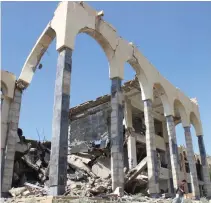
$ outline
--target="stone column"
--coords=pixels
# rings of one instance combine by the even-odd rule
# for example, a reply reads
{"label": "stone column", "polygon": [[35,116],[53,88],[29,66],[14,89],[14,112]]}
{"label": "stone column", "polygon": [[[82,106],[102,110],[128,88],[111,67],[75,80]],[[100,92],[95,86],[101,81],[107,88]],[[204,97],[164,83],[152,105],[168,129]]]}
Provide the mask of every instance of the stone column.
{"label": "stone column", "polygon": [[206,151],[203,138],[203,135],[199,135],[198,138],[198,144],[201,158],[201,162],[203,170],[203,174],[204,188],[207,196],[210,197],[211,197],[211,182],[209,174],[209,170],[207,162],[207,158]]}
{"label": "stone column", "polygon": [[190,169],[190,177],[192,185],[192,193],[193,195],[196,199],[200,197],[200,195],[198,181],[195,162],[194,156],[194,152],[193,147],[191,134],[189,125],[188,127],[184,127],[185,135],[186,147],[187,153],[187,157]]}
{"label": "stone column", "polygon": [[179,182],[179,170],[180,172],[179,165],[179,160],[178,149],[176,135],[175,128],[174,119],[172,115],[168,115],[170,116],[166,116],[167,129],[168,133],[169,141],[170,157],[171,163],[172,176],[174,188],[174,192],[175,192],[178,186]]}
{"label": "stone column", "polygon": [[18,137],[17,132],[19,121],[20,112],[22,95],[22,90],[16,88],[14,92],[14,98],[10,106],[7,132],[6,145],[4,155],[4,168],[2,174],[3,174],[2,181],[2,192],[8,192],[8,191],[11,187],[13,175],[14,159],[15,151],[16,149],[17,135]]}
{"label": "stone column", "polygon": [[[8,125],[9,111],[10,107],[11,99],[5,96],[4,97],[2,104],[1,102],[2,107],[1,112],[1,144],[0,142],[1,148],[1,170],[2,174],[1,175],[3,175],[4,165],[4,155],[6,144],[7,133],[8,129]],[[2,176],[1,177],[2,180]]]}
{"label": "stone column", "polygon": [[136,139],[134,135],[132,133],[133,129],[132,120],[132,110],[131,101],[127,99],[125,101],[125,115],[126,127],[126,131],[128,138],[127,145],[128,151],[128,155],[129,169],[130,169],[134,168],[137,164],[137,160],[136,143]]}
{"label": "stone column", "polygon": [[158,172],[157,153],[156,151],[155,138],[154,119],[152,115],[152,102],[149,98],[148,100],[144,100],[144,111],[146,130],[146,145],[147,157],[148,177],[149,192],[151,196],[155,196],[159,193]]}
{"label": "stone column", "polygon": [[168,192],[172,194],[174,193],[174,188],[172,176],[171,165],[170,152],[169,143],[169,139],[167,127],[166,121],[165,119],[162,123],[164,138],[166,148],[165,157],[167,165],[167,167],[169,171],[169,179],[167,180],[168,184]]}
{"label": "stone column", "polygon": [[172,175],[171,162],[170,150],[169,143],[166,143],[166,157],[168,165],[167,167],[169,171],[169,179],[167,180],[168,182],[169,193],[174,194],[174,187]]}
{"label": "stone column", "polygon": [[52,196],[61,195],[65,192],[66,181],[67,177],[67,164],[68,142],[68,133],[69,113],[70,91],[71,70],[72,66],[72,50],[64,47],[63,49],[59,51],[56,76],[54,98],[54,107],[53,116],[52,135],[51,150],[50,167],[50,171],[49,175],[50,183],[50,192]]}
{"label": "stone column", "polygon": [[121,79],[117,77],[113,78],[112,77],[111,96],[111,106],[112,110],[111,115],[111,172],[112,184],[112,188],[113,192],[117,187],[124,189],[124,169],[123,142],[123,115],[122,94],[121,83]]}

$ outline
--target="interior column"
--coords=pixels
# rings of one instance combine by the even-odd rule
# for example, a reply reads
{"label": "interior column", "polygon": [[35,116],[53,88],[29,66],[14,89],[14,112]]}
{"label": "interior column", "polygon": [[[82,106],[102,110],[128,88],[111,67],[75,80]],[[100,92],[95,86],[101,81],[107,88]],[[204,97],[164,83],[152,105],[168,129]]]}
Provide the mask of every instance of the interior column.
{"label": "interior column", "polygon": [[159,194],[158,172],[158,168],[157,155],[155,141],[155,136],[154,119],[152,115],[152,102],[149,98],[148,100],[144,100],[144,111],[146,130],[146,142],[147,160],[148,176],[149,192],[151,196],[157,196],[158,192]]}
{"label": "interior column", "polygon": [[125,102],[125,112],[126,130],[126,136],[128,137],[127,146],[128,150],[129,168],[130,169],[134,168],[137,164],[137,159],[136,142],[136,137],[133,135],[132,130],[133,132],[132,117],[132,108],[131,101],[128,99],[126,99]]}

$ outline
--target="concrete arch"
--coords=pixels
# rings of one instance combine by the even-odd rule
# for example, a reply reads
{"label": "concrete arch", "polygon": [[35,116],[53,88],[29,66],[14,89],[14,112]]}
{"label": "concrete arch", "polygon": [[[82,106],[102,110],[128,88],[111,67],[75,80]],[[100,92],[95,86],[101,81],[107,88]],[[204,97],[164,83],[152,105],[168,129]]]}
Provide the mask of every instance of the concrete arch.
{"label": "concrete arch", "polygon": [[2,94],[7,97],[11,99],[13,99],[14,93],[14,91],[16,79],[15,75],[7,71],[1,70],[1,86]]}
{"label": "concrete arch", "polygon": [[51,43],[54,39],[56,35],[56,33],[50,26],[50,24],[48,24],[39,38],[36,43],[31,52],[27,58],[25,62],[20,75],[17,83],[20,88],[23,89],[27,88],[28,86],[31,82],[38,65],[41,59],[45,52],[48,48]]}
{"label": "concrete arch", "polygon": [[[109,63],[109,74],[110,78],[118,77],[124,80],[124,63],[130,61],[129,63],[132,64],[131,60],[133,57],[134,49],[133,45],[123,39],[117,35],[116,31],[111,25],[107,23],[98,16],[95,10],[94,10],[84,3],[74,2],[61,2],[58,6],[55,12],[52,20],[47,26],[35,45],[27,59],[24,65],[20,76],[18,82],[19,86],[27,87],[30,83],[36,70],[36,68],[45,52],[52,41],[56,36],[56,49],[59,50],[63,48],[63,47],[67,47],[73,50],[75,45],[75,40],[76,36],[80,33],[85,33],[87,34],[97,41],[105,53],[108,59]],[[144,71],[137,64],[135,69],[133,64],[132,66],[136,72],[136,73]],[[146,75],[143,77],[141,76],[144,81],[142,85],[142,90],[146,85]],[[144,91],[145,95],[147,91]]]}
{"label": "concrete arch", "polygon": [[190,115],[190,122],[194,127],[196,133],[196,137],[197,136],[203,135],[202,128],[200,120],[199,120],[194,112],[191,112]]}
{"label": "concrete arch", "polygon": [[6,84],[2,81],[1,82],[1,92],[3,95],[7,95],[8,93],[8,89]]}
{"label": "concrete arch", "polygon": [[156,81],[153,85],[153,89],[155,89],[157,91],[158,95],[160,98],[163,105],[164,110],[164,114],[165,116],[172,115],[173,115],[173,113],[169,100],[168,96],[165,89],[164,88],[161,83],[157,82]]}
{"label": "concrete arch", "polygon": [[151,87],[150,89],[150,85],[148,79],[144,70],[141,66],[138,60],[134,57],[135,58],[130,58],[128,61],[128,62],[135,71],[136,72],[136,76],[138,79],[141,90],[142,98],[142,100],[153,99],[153,93]]}
{"label": "concrete arch", "polygon": [[180,100],[176,99],[174,101],[174,114],[176,117],[178,112],[179,114],[179,115],[181,118],[181,122],[184,128],[185,127],[189,125],[189,120],[184,106]]}
{"label": "concrete arch", "polygon": [[142,90],[142,99],[149,99],[153,100],[153,88],[155,84],[158,91],[161,92],[165,89],[165,94],[161,94],[161,99],[164,106],[165,115],[174,115],[174,101],[176,98],[181,101],[188,113],[192,111],[197,112],[196,105],[191,102],[189,98],[184,95],[181,91],[176,88],[168,81],[163,77],[160,74],[156,69],[139,51],[132,43],[130,43],[118,36],[116,30],[108,23],[101,18],[101,14],[83,2],[60,2],[54,14],[54,16],[38,40],[24,65],[17,84],[22,88],[26,88],[30,84],[37,66],[42,56],[52,41],[56,36],[56,49],[60,51],[64,46],[74,50],[76,36],[80,33],[86,33],[97,41],[104,51],[108,59],[109,65],[109,74],[110,78],[118,77],[124,80],[124,65],[127,61],[134,69]]}
{"label": "concrete arch", "polygon": [[[137,75],[136,76],[138,79],[141,90],[142,98],[142,100],[146,100],[149,99],[153,100],[153,92],[152,92],[150,87],[149,84],[148,80],[144,72],[140,67],[139,70],[139,71]],[[136,65],[139,66],[139,64]]]}
{"label": "concrete arch", "polygon": [[[60,2],[54,14],[54,18],[52,20],[47,26],[37,41],[31,52],[26,60],[19,78],[18,83],[19,87],[24,89],[31,83],[33,76],[42,57],[45,52],[56,36],[56,47],[58,51],[64,47],[72,48],[70,49],[74,49],[75,38],[78,33],[85,33],[95,39],[102,48],[107,56],[110,62],[115,52],[115,48],[117,45],[117,40],[115,42],[109,42],[107,39],[109,34],[110,39],[112,35],[115,35],[115,39],[117,39],[116,32],[110,28],[109,29],[109,25],[99,18],[100,19],[96,19],[96,13],[93,17],[93,12],[89,8],[89,13],[79,2]],[[119,71],[116,71],[116,75],[119,75]],[[113,78],[115,73],[111,73]],[[91,11],[92,15],[89,15]]]}

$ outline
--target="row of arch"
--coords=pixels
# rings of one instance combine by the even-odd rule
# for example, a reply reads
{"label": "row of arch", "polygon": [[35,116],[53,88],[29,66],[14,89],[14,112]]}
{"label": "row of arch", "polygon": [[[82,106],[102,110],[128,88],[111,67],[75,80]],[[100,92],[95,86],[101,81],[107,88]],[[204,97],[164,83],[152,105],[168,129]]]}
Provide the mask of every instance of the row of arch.
{"label": "row of arch", "polygon": [[20,76],[18,80],[18,85],[25,89],[30,84],[37,67],[43,55],[52,41],[56,36],[56,48],[59,52],[62,47],[67,47],[73,50],[75,43],[75,39],[78,33],[85,33],[95,39],[102,48],[108,58],[109,66],[109,74],[111,79],[116,77],[124,79],[124,64],[129,63],[135,71],[141,88],[142,96],[142,100],[153,99],[153,91],[156,90],[160,97],[164,107],[164,112],[165,116],[172,115],[181,117],[181,121],[184,127],[193,124],[196,131],[196,135],[203,135],[198,106],[182,93],[179,89],[174,87],[171,83],[161,76],[157,70],[153,66],[138,50],[133,43],[129,43],[117,35],[116,30],[109,24],[102,19],[98,14],[99,13],[88,6],[88,5],[82,2],[60,2],[54,14],[54,16],[45,29],[38,40],[27,59],[24,65]]}

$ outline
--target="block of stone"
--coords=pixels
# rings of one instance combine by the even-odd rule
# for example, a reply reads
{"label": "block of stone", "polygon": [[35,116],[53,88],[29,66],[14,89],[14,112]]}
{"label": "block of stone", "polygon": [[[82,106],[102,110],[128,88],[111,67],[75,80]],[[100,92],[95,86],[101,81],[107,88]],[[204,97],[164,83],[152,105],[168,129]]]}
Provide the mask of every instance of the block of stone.
{"label": "block of stone", "polygon": [[18,188],[13,188],[9,190],[9,193],[14,197],[20,195],[25,191],[28,189],[25,187],[20,187]]}

